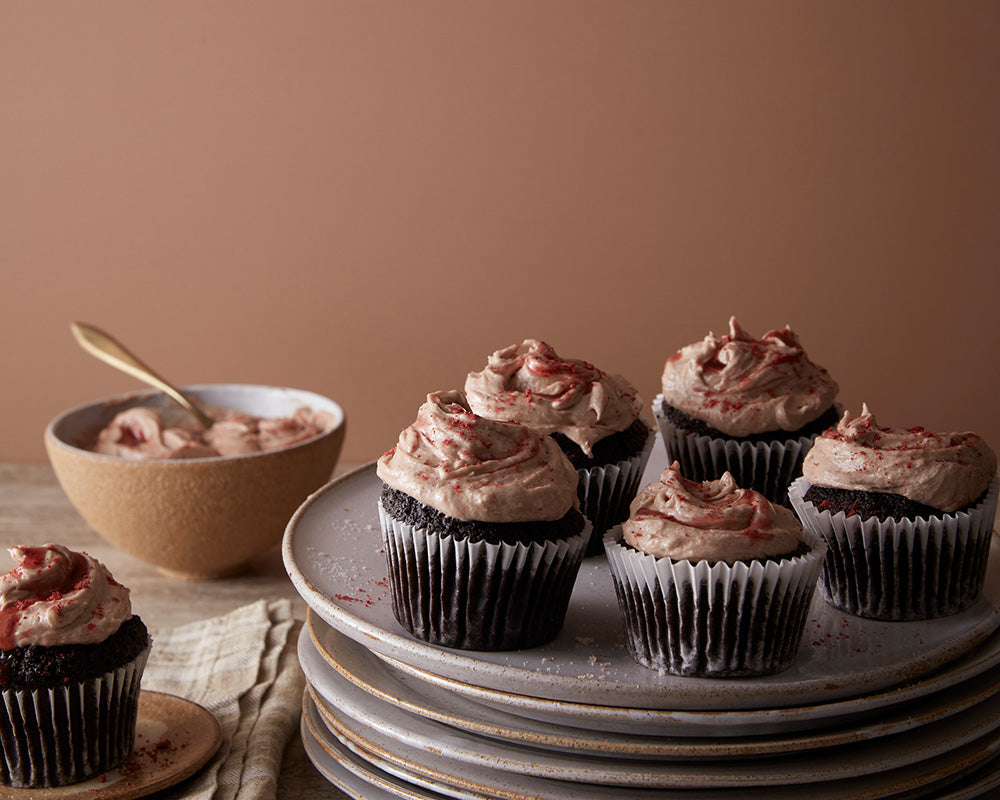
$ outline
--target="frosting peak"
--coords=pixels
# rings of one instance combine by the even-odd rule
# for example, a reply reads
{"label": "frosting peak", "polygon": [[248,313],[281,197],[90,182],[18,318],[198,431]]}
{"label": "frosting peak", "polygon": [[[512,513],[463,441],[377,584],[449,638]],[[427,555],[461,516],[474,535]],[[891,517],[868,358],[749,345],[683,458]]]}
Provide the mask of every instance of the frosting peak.
{"label": "frosting peak", "polygon": [[85,553],[72,551],[62,545],[49,544],[42,546],[15,546],[7,550],[18,566],[0,577],[0,650],[29,645],[50,646],[99,643],[116,631],[120,624],[131,617],[130,591],[116,582],[106,567]]}
{"label": "frosting peak", "polygon": [[745,436],[781,430],[795,431],[819,417],[832,405],[839,387],[826,370],[809,360],[796,335],[788,326],[766,333],[759,341],[748,333],[731,317],[729,334],[719,337],[712,332],[702,341],[683,348],[666,361],[662,378],[663,398],[668,404],[730,436]]}
{"label": "frosting peak", "polygon": [[854,490],[897,494],[945,512],[955,511],[973,503],[987,487],[997,471],[997,457],[981,437],[969,432],[933,433],[921,427],[898,429],[880,427],[867,405],[863,403],[861,414],[854,418],[847,410],[837,425],[819,436],[807,455],[803,467],[803,475],[814,485]]}
{"label": "frosting peak", "polygon": [[739,488],[729,472],[725,472],[718,480],[699,482],[686,479],[680,475],[679,465],[675,462],[664,470],[659,479],[645,486],[632,502],[630,518],[622,525],[625,541],[633,547],[656,557],[667,556],[675,560],[735,562],[793,553],[802,541],[802,527],[789,509],[771,503],[762,495],[752,490]]}
{"label": "frosting peak", "polygon": [[480,417],[472,411],[461,391],[432,392],[418,411],[415,422],[400,433],[396,446],[385,453],[377,462],[377,474],[388,485],[449,516],[466,521],[509,522],[561,519],[577,502],[577,472],[552,439],[522,425]]}
{"label": "frosting peak", "polygon": [[587,456],[592,456],[592,445],[609,435],[626,429],[637,419],[643,403],[633,386],[620,376],[607,374],[584,360],[560,358],[550,344],[534,339],[527,339],[492,353],[484,371],[468,373],[465,389],[471,409],[483,417],[521,423],[546,434],[561,433],[576,443]]}

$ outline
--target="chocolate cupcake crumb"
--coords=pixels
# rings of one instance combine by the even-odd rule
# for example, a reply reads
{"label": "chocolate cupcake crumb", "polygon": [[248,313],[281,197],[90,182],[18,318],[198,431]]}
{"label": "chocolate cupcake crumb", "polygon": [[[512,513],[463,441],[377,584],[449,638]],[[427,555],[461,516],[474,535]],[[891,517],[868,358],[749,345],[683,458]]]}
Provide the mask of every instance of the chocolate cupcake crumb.
{"label": "chocolate cupcake crumb", "polygon": [[665,417],[676,427],[692,434],[708,436],[714,438],[729,439],[739,442],[770,442],[817,436],[830,427],[836,425],[839,419],[838,409],[834,404],[816,419],[795,431],[777,431],[741,436],[731,436],[680,410],[663,400],[661,406]]}
{"label": "chocolate cupcake crumb", "polygon": [[110,672],[138,657],[141,652],[149,646],[150,640],[146,626],[138,616],[133,615],[99,646],[74,644],[55,646],[27,645],[0,652],[0,685],[11,690],[34,689],[89,680]]}
{"label": "chocolate cupcake crumb", "polygon": [[576,535],[584,528],[583,515],[577,509],[571,509],[558,521],[502,522],[467,521],[454,518],[420,502],[411,496],[384,484],[380,497],[383,507],[390,516],[414,527],[431,529],[440,534],[471,542],[484,541],[495,544],[500,542],[529,544],[535,541],[564,540]]}
{"label": "chocolate cupcake crumb", "polygon": [[[939,517],[944,516],[946,512],[912,500],[898,494],[844,489],[814,485],[809,487],[803,498],[814,504],[817,509],[835,514],[841,512],[848,516],[855,515],[865,518],[873,517],[883,521],[890,519],[899,521],[905,519]],[[951,513],[960,513],[983,501],[986,491],[970,506]]]}
{"label": "chocolate cupcake crumb", "polygon": [[588,457],[579,446],[565,435],[557,432],[550,434],[576,469],[589,469],[596,466],[611,464],[631,458],[641,451],[649,436],[653,435],[652,429],[640,419],[636,419],[629,427],[622,431],[610,435],[593,444],[593,457]]}

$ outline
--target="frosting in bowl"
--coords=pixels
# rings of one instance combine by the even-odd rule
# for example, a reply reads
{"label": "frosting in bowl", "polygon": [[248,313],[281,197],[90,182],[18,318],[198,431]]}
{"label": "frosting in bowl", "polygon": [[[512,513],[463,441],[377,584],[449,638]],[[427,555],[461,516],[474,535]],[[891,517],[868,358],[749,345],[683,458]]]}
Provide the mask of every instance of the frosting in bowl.
{"label": "frosting in bowl", "polygon": [[467,521],[500,522],[549,521],[560,519],[577,504],[577,471],[551,438],[522,425],[480,417],[472,411],[461,391],[447,391],[428,394],[413,423],[400,433],[397,444],[380,457],[376,466],[377,475],[388,485],[451,517]]}
{"label": "frosting in bowl", "polygon": [[52,646],[100,643],[115,632],[123,622],[131,617],[130,591],[116,581],[104,565],[85,553],[76,552],[56,543],[40,546],[15,546],[7,550],[18,566],[0,577],[0,651],[28,645]]}
{"label": "frosting in bowl", "polygon": [[609,374],[582,360],[561,358],[549,344],[536,339],[525,339],[522,343],[503,348],[489,356],[486,368],[480,372],[469,372],[465,384],[465,390],[471,410],[484,417],[520,423],[547,434],[560,433],[576,443],[588,457],[593,455],[593,445],[611,434],[625,430],[637,419],[643,403],[633,386],[621,376]]}
{"label": "frosting in bowl", "polygon": [[297,409],[290,417],[272,418],[260,417],[228,408],[210,406],[205,409],[215,423],[206,431],[187,413],[178,409],[139,406],[120,411],[99,434],[92,448],[94,452],[135,460],[154,460],[237,456],[276,450],[314,438],[333,426],[333,417],[327,413],[306,408]]}
{"label": "frosting in bowl", "polygon": [[759,341],[748,334],[731,317],[729,333],[720,337],[711,333],[702,341],[684,347],[666,361],[662,377],[662,394],[666,403],[730,436],[739,437],[777,431],[796,431],[819,417],[832,406],[839,387],[826,370],[810,361],[790,327],[766,333]]}
{"label": "frosting in bowl", "polygon": [[730,473],[726,472],[717,480],[698,482],[681,477],[678,464],[675,462],[664,470],[659,479],[645,486],[632,502],[630,517],[622,526],[624,541],[636,549],[654,556],[696,562],[701,560],[731,563],[793,554],[803,542],[803,528],[791,510],[771,503],[762,495],[752,490],[739,488]]}
{"label": "frosting in bowl", "polygon": [[933,433],[921,427],[898,429],[881,428],[865,403],[860,415],[854,418],[847,410],[837,425],[819,436],[807,455],[803,467],[803,475],[813,485],[844,489],[896,494],[945,512],[955,511],[971,504],[982,494],[997,472],[997,456],[980,437],[970,432]]}

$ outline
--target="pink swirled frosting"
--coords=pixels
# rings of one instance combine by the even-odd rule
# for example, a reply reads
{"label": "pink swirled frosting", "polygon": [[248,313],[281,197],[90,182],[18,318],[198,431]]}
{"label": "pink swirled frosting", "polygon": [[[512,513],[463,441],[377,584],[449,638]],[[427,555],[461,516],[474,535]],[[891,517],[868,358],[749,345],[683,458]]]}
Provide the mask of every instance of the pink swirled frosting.
{"label": "pink swirled frosting", "polygon": [[521,423],[546,434],[561,433],[576,443],[587,456],[592,456],[592,446],[605,437],[628,428],[638,418],[643,403],[634,387],[621,376],[608,374],[586,361],[560,358],[549,344],[535,339],[527,340],[493,352],[484,371],[468,373],[465,390],[471,409],[483,417]]}
{"label": "pink swirled frosting", "polygon": [[787,326],[779,331],[769,331],[759,341],[748,334],[731,317],[729,334],[719,337],[711,333],[702,341],[683,348],[666,361],[662,378],[663,399],[670,405],[726,434],[736,437],[778,431],[794,431],[813,421],[831,407],[839,387],[826,371],[809,360],[796,335]]}
{"label": "pink swirled frosting", "polygon": [[72,551],[62,545],[49,544],[42,546],[15,546],[7,550],[18,566],[0,577],[0,650],[29,645],[54,646],[73,644],[95,644],[103,641],[117,630],[120,624],[132,616],[129,590],[114,580],[107,568],[89,555]]}
{"label": "pink swirled frosting", "polygon": [[682,478],[676,462],[664,470],[659,479],[645,486],[632,502],[629,519],[622,526],[624,540],[633,547],[656,557],[669,557],[675,560],[736,562],[785,555],[795,552],[802,542],[803,528],[791,510],[769,502],[764,496],[752,490],[739,488],[730,473],[725,472],[718,480],[699,482]]}
{"label": "pink swirled frosting", "polygon": [[400,433],[397,444],[379,458],[376,468],[378,476],[388,485],[449,516],[466,521],[511,522],[561,519],[577,502],[577,472],[552,439],[524,426],[480,417],[471,411],[463,394],[457,391],[432,392],[418,411],[416,420]]}
{"label": "pink swirled frosting", "polygon": [[232,409],[212,406],[205,409],[215,422],[208,430],[203,430],[188,413],[177,409],[139,406],[120,411],[99,434],[92,448],[94,452],[134,460],[180,459],[246,455],[276,450],[309,440],[330,429],[335,422],[331,414],[302,407],[288,417],[274,418],[261,417]]}
{"label": "pink swirled frosting", "polygon": [[980,437],[970,432],[933,433],[922,428],[894,429],[880,427],[867,406],[863,404],[860,416],[853,417],[846,411],[837,425],[820,435],[806,456],[802,472],[811,484],[835,488],[896,494],[945,512],[961,509],[975,501],[987,487],[997,471],[997,456]]}

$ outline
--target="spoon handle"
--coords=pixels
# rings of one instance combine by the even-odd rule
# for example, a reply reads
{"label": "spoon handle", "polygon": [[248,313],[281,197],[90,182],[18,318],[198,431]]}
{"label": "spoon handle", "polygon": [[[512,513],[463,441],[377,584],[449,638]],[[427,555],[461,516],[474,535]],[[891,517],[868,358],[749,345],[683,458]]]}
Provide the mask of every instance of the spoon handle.
{"label": "spoon handle", "polygon": [[71,330],[79,345],[92,355],[112,366],[164,392],[175,400],[195,417],[204,428],[212,427],[213,420],[178,390],[107,333],[89,324],[74,321],[71,325]]}

